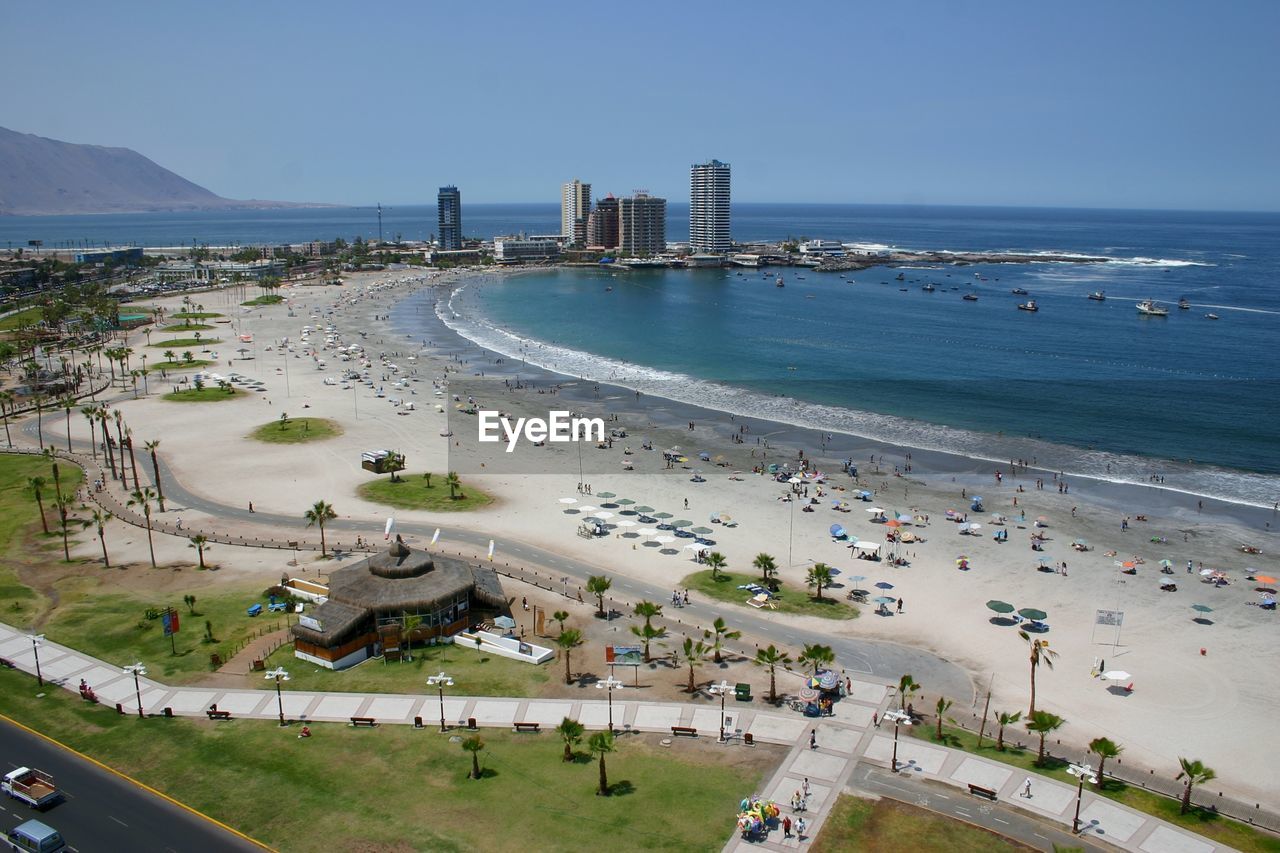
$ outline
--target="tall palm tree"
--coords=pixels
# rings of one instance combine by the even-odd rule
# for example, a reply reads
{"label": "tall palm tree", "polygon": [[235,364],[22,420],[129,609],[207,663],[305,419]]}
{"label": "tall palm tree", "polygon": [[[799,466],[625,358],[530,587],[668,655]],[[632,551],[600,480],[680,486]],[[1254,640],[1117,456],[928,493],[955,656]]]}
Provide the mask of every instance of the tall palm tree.
{"label": "tall palm tree", "polygon": [[710,552],[705,559],[706,565],[710,568],[712,581],[718,581],[720,576],[720,571],[727,565],[727,559],[720,552]]}
{"label": "tall palm tree", "polygon": [[1019,636],[1029,644],[1030,676],[1030,705],[1027,717],[1029,719],[1033,718],[1035,713],[1036,685],[1036,670],[1042,664],[1049,669],[1053,669],[1053,662],[1058,656],[1057,652],[1050,649],[1048,640],[1041,638],[1033,638],[1025,631],[1019,630]]}
{"label": "tall palm tree", "polygon": [[59,500],[62,496],[62,492],[60,484],[60,472],[55,449],[52,445],[42,450],[43,455],[49,460],[51,468],[52,480],[55,491],[55,495]]}
{"label": "tall palm tree", "polygon": [[666,629],[653,626],[648,619],[641,625],[630,625],[630,632],[642,641],[644,658],[646,663],[651,661],[650,647],[652,642],[663,639],[668,635]]}
{"label": "tall palm tree", "polygon": [[952,701],[939,696],[935,706],[936,718],[936,739],[941,741],[943,737],[942,726],[945,712],[953,705]]}
{"label": "tall palm tree", "polygon": [[997,751],[1004,751],[1005,747],[1003,741],[1003,733],[1006,726],[1011,725],[1017,722],[1021,719],[1021,711],[1015,712],[997,712],[998,731],[997,746]]}
{"label": "tall palm tree", "polygon": [[156,451],[160,443],[159,439],[144,442],[145,449],[149,452],[152,464],[154,480],[160,513],[165,511],[165,501],[158,467],[158,463]]}
{"label": "tall palm tree", "polygon": [[905,674],[900,678],[899,687],[900,710],[905,710],[910,701],[912,695],[921,689],[921,685],[915,681],[911,674]]}
{"label": "tall palm tree", "polygon": [[37,417],[38,446],[43,450],[42,419],[44,396],[41,391],[34,391],[32,397],[36,409]]}
{"label": "tall palm tree", "polygon": [[125,427],[125,446],[127,447],[131,471],[136,487],[140,482],[136,466],[136,461],[130,428]]}
{"label": "tall palm tree", "polygon": [[758,649],[753,662],[757,665],[767,667],[770,675],[770,693],[769,700],[772,704],[777,702],[776,685],[776,668],[780,665],[784,667],[791,663],[791,657],[784,651],[778,649],[772,645],[762,649]]}
{"label": "tall palm tree", "polygon": [[1195,760],[1179,757],[1181,771],[1175,779],[1184,781],[1184,791],[1181,801],[1181,814],[1186,814],[1191,808],[1191,800],[1192,790],[1195,785],[1209,782],[1216,778],[1216,772],[1197,759]]}
{"label": "tall palm tree", "polygon": [[39,510],[42,525],[42,529],[45,534],[49,533],[42,500],[42,492],[46,485],[45,478],[38,476],[33,476],[27,478],[27,487],[33,494]]}
{"label": "tall palm tree", "polygon": [[588,747],[593,756],[598,756],[599,779],[597,795],[602,796],[608,796],[610,792],[608,784],[605,758],[606,754],[615,750],[614,736],[609,732],[598,732],[591,735],[588,741]]}
{"label": "tall palm tree", "polygon": [[109,415],[105,406],[101,405],[97,407],[97,412],[96,416],[101,428],[103,438],[102,442],[104,449],[104,456],[107,458],[113,479],[118,479],[118,474],[116,466],[114,453],[111,448],[110,434],[108,426]]}
{"label": "tall palm tree", "polygon": [[135,489],[127,505],[131,507],[139,507],[143,513],[147,531],[150,556],[152,567],[156,569],[156,562],[154,553],[151,514],[151,501],[155,499],[155,492],[149,488]]}
{"label": "tall palm tree", "polygon": [[478,780],[482,778],[478,755],[485,747],[484,740],[478,735],[474,735],[462,741],[461,748],[465,751],[470,753],[472,758],[472,769],[468,778]]}
{"label": "tall palm tree", "polygon": [[682,647],[686,663],[689,668],[689,672],[686,692],[691,693],[696,692],[695,679],[695,671],[698,664],[704,660],[709,649],[702,641],[686,637]]}
{"label": "tall palm tree", "polygon": [[330,521],[336,519],[337,515],[332,506],[323,500],[317,502],[304,513],[304,518],[307,522],[307,527],[318,526],[322,547],[322,557],[327,557],[325,533],[325,525]]}
{"label": "tall palm tree", "polygon": [[[128,492],[129,486],[126,474],[125,462],[124,422],[122,413],[118,408],[112,412],[112,417],[116,426],[117,444],[120,456],[120,466],[119,471],[122,487]],[[135,481],[134,488],[137,489],[140,485]]]}
{"label": "tall palm tree", "polygon": [[1089,745],[1089,751],[1098,755],[1100,759],[1096,785],[1101,790],[1104,786],[1104,774],[1105,760],[1117,757],[1124,751],[1122,746],[1105,737],[1099,737],[1091,741]]}
{"label": "tall palm tree", "polygon": [[565,666],[565,684],[572,684],[573,680],[571,672],[571,654],[573,649],[583,644],[584,640],[580,630],[572,628],[562,629],[556,640],[556,644],[564,652]]}
{"label": "tall palm tree", "polygon": [[816,597],[819,601],[823,600],[822,592],[824,588],[830,586],[834,578],[832,567],[824,563],[819,562],[814,564],[808,571],[806,579],[807,586],[816,587]]}
{"label": "tall palm tree", "polygon": [[67,452],[72,452],[70,423],[72,410],[76,407],[76,402],[75,398],[71,396],[64,396],[60,402],[60,406],[64,409],[67,435]]}
{"label": "tall palm tree", "polygon": [[602,618],[606,616],[604,605],[604,596],[611,587],[612,582],[610,578],[604,575],[598,576],[589,576],[586,586],[589,593],[597,597],[598,603],[597,616]]}
{"label": "tall palm tree", "polygon": [[56,507],[59,515],[60,529],[64,550],[64,559],[70,563],[68,533],[67,529],[70,518],[71,508],[75,505],[75,498],[71,495],[59,495],[56,499]]}
{"label": "tall palm tree", "polygon": [[0,391],[0,415],[3,419],[6,436],[6,442],[8,447],[12,448],[12,443],[9,425],[9,416],[15,404],[16,398],[15,394],[11,391]]}
{"label": "tall palm tree", "polygon": [[741,638],[741,631],[730,630],[722,617],[717,617],[714,621],[711,629],[704,630],[704,639],[713,640],[709,645],[713,652],[713,659],[715,663],[722,663],[722,655],[723,641]]}
{"label": "tall palm tree", "polygon": [[79,411],[86,419],[89,425],[91,454],[96,461],[96,432],[95,415],[97,407],[93,404],[80,407]]}
{"label": "tall palm tree", "polygon": [[753,566],[761,573],[762,585],[769,586],[773,575],[777,570],[775,559],[771,555],[762,552],[756,556],[753,562]]}
{"label": "tall palm tree", "polygon": [[1035,763],[1038,767],[1044,765],[1044,746],[1046,736],[1062,726],[1065,722],[1064,718],[1046,711],[1041,710],[1029,715],[1025,725],[1028,730],[1036,733],[1039,737],[1038,755]]}
{"label": "tall palm tree", "polygon": [[586,727],[578,721],[566,716],[555,730],[561,736],[564,744],[563,762],[571,762],[574,758],[572,747],[581,742]]}
{"label": "tall palm tree", "polygon": [[108,553],[105,544],[105,525],[114,517],[110,512],[97,509],[92,510],[91,523],[96,526],[98,538],[99,537],[104,559],[104,568],[110,568]]}
{"label": "tall palm tree", "polygon": [[449,491],[451,500],[456,499],[461,495],[461,483],[460,478],[456,471],[449,471],[445,479],[445,484]]}
{"label": "tall palm tree", "polygon": [[204,552],[210,548],[208,538],[202,534],[198,534],[189,538],[189,547],[197,550],[198,554],[198,561],[200,570],[206,568],[203,558]]}
{"label": "tall palm tree", "polygon": [[817,644],[806,644],[797,660],[802,666],[808,666],[812,668],[814,674],[816,675],[819,669],[835,660],[834,651],[828,646]]}

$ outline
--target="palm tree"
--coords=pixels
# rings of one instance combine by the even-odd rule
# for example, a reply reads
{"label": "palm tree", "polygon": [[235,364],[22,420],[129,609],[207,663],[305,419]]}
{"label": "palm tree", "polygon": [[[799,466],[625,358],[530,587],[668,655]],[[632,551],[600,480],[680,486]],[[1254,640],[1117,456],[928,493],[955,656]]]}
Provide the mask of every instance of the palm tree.
{"label": "palm tree", "polygon": [[62,493],[60,485],[60,479],[59,468],[55,449],[52,445],[43,449],[42,453],[49,461],[51,466],[52,482],[54,486],[55,494],[58,499],[62,498]]}
{"label": "palm tree", "polygon": [[769,586],[773,575],[777,570],[775,559],[771,555],[762,552],[756,556],[753,562],[753,566],[760,571],[763,585]]}
{"label": "palm tree", "polygon": [[472,761],[472,769],[468,778],[478,780],[482,778],[478,755],[485,747],[483,739],[478,735],[474,735],[462,741],[461,748],[465,751],[471,753]]}
{"label": "palm tree", "polygon": [[1029,644],[1030,652],[1030,705],[1027,717],[1029,719],[1033,718],[1035,713],[1036,683],[1036,670],[1042,663],[1049,669],[1053,669],[1053,660],[1057,657],[1057,653],[1049,648],[1049,643],[1046,639],[1038,638],[1032,638],[1027,632],[1020,630],[1018,635]]}
{"label": "palm tree", "polygon": [[189,538],[189,547],[197,550],[198,554],[198,561],[200,570],[206,568],[203,558],[204,552],[209,549],[208,538],[201,533]]}
{"label": "palm tree", "polygon": [[44,478],[39,476],[32,476],[27,479],[27,487],[32,493],[39,509],[43,532],[47,535],[49,532],[43,508],[42,495],[42,490],[46,487],[46,482]]}
{"label": "palm tree", "polygon": [[1181,801],[1181,814],[1186,814],[1191,808],[1191,800],[1192,790],[1195,785],[1209,782],[1216,778],[1215,770],[1206,766],[1198,759],[1194,760],[1179,757],[1181,771],[1175,780],[1184,780],[1184,791]]}
{"label": "palm tree", "polygon": [[450,500],[457,499],[461,494],[461,482],[459,476],[456,471],[449,471],[445,479],[445,485],[450,490]]}
{"label": "palm tree", "polygon": [[70,516],[70,511],[75,503],[74,497],[70,495],[59,495],[56,499],[56,506],[59,516],[61,533],[64,549],[64,559],[70,563],[69,547],[67,529]]}
{"label": "palm tree", "polygon": [[1039,745],[1036,766],[1044,766],[1044,746],[1046,736],[1060,727],[1065,723],[1065,719],[1057,715],[1041,710],[1029,715],[1025,725],[1028,730],[1037,733],[1039,737]]}
{"label": "palm tree", "polygon": [[111,472],[113,478],[118,478],[118,474],[115,462],[115,456],[111,449],[110,434],[108,426],[109,415],[105,406],[98,406],[96,416],[99,422],[102,432],[103,438],[102,442],[104,449],[104,455],[108,460]]}
{"label": "palm tree", "polygon": [[921,689],[921,685],[915,681],[911,674],[904,674],[900,679],[899,686],[900,710],[905,710],[910,698],[913,694]]}
{"label": "palm tree", "polygon": [[598,796],[606,796],[610,794],[607,778],[605,755],[615,750],[614,736],[609,732],[598,732],[591,735],[588,741],[588,747],[593,756],[598,756],[599,776],[599,784],[597,792]]}
{"label": "palm tree", "polygon": [[151,513],[151,502],[155,497],[155,492],[149,488],[136,489],[132,492],[132,496],[127,505],[131,507],[136,506],[140,507],[143,513],[146,525],[150,555],[152,567],[156,568],[152,534]]}
{"label": "palm tree", "polygon": [[815,675],[822,666],[835,661],[834,651],[828,646],[816,644],[806,644],[797,660],[803,666],[811,666]]}
{"label": "palm tree", "polygon": [[764,649],[758,649],[754,661],[755,665],[768,667],[770,678],[770,693],[769,700],[772,704],[777,702],[776,685],[776,668],[780,665],[787,667],[791,662],[791,658],[785,651],[777,649],[772,644]]}
{"label": "palm tree", "polygon": [[35,391],[32,396],[33,401],[36,409],[37,417],[38,446],[42,449],[44,449],[42,431],[42,416],[44,396],[41,392]]}
{"label": "palm tree", "polygon": [[611,579],[606,576],[603,575],[599,576],[589,576],[586,586],[589,593],[596,596],[598,600],[597,616],[602,618],[606,616],[604,605],[604,595],[611,587]]}
{"label": "palm tree", "polygon": [[72,410],[76,405],[75,397],[67,396],[60,401],[59,405],[64,408],[67,434],[67,451],[72,453],[71,438],[70,417]]}
{"label": "palm tree", "polygon": [[[117,409],[113,411],[112,416],[116,427],[117,439],[117,445],[120,455],[120,462],[119,473],[122,485],[125,490],[129,489],[125,468],[125,455],[123,415],[121,411]],[[140,486],[135,480],[134,487],[136,489]]]}
{"label": "palm tree", "polygon": [[822,591],[824,588],[830,586],[834,578],[832,567],[824,563],[819,562],[814,564],[808,571],[806,581],[807,585],[811,587],[816,587],[816,597],[819,601],[823,600]]}
{"label": "palm tree", "polygon": [[1005,727],[1013,724],[1017,722],[1021,719],[1021,711],[1016,712],[997,712],[998,731],[997,746],[997,751],[1004,751],[1003,734]]}
{"label": "palm tree", "polygon": [[16,398],[14,393],[8,390],[0,392],[0,415],[3,419],[6,436],[7,447],[13,447],[9,425],[9,414],[15,404]]}
{"label": "palm tree", "polygon": [[1100,759],[1096,785],[1100,790],[1105,786],[1103,770],[1107,759],[1117,757],[1124,751],[1122,746],[1105,737],[1099,737],[1091,741],[1089,745],[1089,751],[1098,755]]}
{"label": "palm tree", "polygon": [[572,747],[580,743],[586,728],[578,721],[566,716],[555,730],[561,736],[564,744],[563,762],[571,762],[574,758]]}
{"label": "palm tree", "polygon": [[156,450],[160,444],[160,440],[156,439],[144,442],[145,449],[149,452],[153,468],[153,473],[160,513],[165,511],[164,498],[158,466]]}
{"label": "palm tree", "polygon": [[564,627],[566,622],[570,615],[567,611],[559,610],[552,614],[552,620],[558,622],[559,624],[560,633],[563,633],[565,629]]}
{"label": "palm tree", "polygon": [[104,567],[110,568],[107,550],[105,544],[105,529],[106,523],[114,517],[110,512],[102,510],[96,509],[92,511],[92,519],[91,524],[95,525],[97,530],[97,534],[100,541],[104,559]]}
{"label": "palm tree", "polygon": [[741,631],[730,630],[722,617],[718,617],[714,620],[712,629],[704,630],[704,639],[713,639],[709,647],[714,653],[713,659],[715,663],[722,663],[722,657],[721,652],[724,640],[737,639],[741,637]]}
{"label": "palm tree", "polygon": [[565,665],[565,684],[573,684],[571,672],[571,654],[573,649],[582,645],[584,641],[582,633],[579,629],[570,628],[566,629],[562,627],[560,634],[556,639],[556,643],[564,653]]}
{"label": "palm tree", "polygon": [[718,581],[720,576],[720,570],[724,568],[727,563],[726,558],[718,552],[710,552],[705,559],[705,563],[711,569],[711,577],[713,581]]}
{"label": "palm tree", "polygon": [[709,649],[702,641],[686,637],[682,647],[686,663],[689,668],[689,673],[687,687],[687,692],[692,693],[696,692],[695,679],[695,671],[697,664],[704,660]]}
{"label": "palm tree", "polygon": [[125,432],[124,442],[128,452],[131,471],[134,480],[135,488],[140,482],[136,466],[136,461],[130,428],[126,427]]}
{"label": "palm tree", "polygon": [[322,547],[322,558],[327,556],[325,533],[325,527],[326,523],[338,517],[332,506],[322,500],[317,502],[304,513],[304,518],[307,522],[307,527],[317,526],[319,529]]}
{"label": "palm tree", "polygon": [[173,364],[176,360],[176,354],[174,350],[170,349],[166,349],[163,353],[164,357],[168,363]]}
{"label": "palm tree", "polygon": [[630,631],[642,641],[643,647],[644,659],[646,663],[651,661],[650,648],[652,642],[658,640],[664,639],[667,635],[666,629],[658,627],[654,627],[647,619],[643,625],[630,625]]}
{"label": "palm tree", "polygon": [[935,706],[936,718],[936,739],[941,741],[943,737],[942,729],[944,714],[953,704],[951,700],[939,697]]}
{"label": "palm tree", "polygon": [[92,405],[81,406],[79,411],[86,419],[89,425],[91,453],[96,461],[96,457],[95,418],[97,406]]}

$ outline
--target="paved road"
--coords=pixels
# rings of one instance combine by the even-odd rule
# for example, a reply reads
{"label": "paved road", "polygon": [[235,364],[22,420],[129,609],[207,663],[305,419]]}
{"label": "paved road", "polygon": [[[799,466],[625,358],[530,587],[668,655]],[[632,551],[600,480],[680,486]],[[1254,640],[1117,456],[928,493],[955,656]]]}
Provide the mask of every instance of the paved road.
{"label": "paved road", "polygon": [[108,771],[5,720],[0,720],[0,767],[5,773],[19,766],[32,766],[51,773],[66,799],[40,814],[19,801],[6,798],[0,804],[0,821],[5,832],[33,817],[59,830],[74,851],[114,850],[135,853],[199,853],[203,851],[248,851],[262,848]]}

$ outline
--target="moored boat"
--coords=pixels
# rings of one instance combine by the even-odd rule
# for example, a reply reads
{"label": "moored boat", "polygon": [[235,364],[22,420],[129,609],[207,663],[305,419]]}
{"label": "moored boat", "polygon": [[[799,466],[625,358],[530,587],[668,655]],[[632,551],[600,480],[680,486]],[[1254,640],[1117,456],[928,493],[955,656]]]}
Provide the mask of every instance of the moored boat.
{"label": "moored boat", "polygon": [[785,286],[783,277],[780,274],[775,280],[775,287],[781,288]]}
{"label": "moored boat", "polygon": [[1185,296],[1180,298],[1177,304],[1179,309],[1184,310],[1190,310],[1191,304]]}

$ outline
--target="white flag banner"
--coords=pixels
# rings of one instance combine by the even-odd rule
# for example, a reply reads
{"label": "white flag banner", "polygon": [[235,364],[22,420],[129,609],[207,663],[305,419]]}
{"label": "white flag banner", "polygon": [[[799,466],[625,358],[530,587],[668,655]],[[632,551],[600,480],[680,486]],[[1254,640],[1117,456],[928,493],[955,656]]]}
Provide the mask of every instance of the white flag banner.
{"label": "white flag banner", "polygon": [[395,521],[394,516],[387,518],[384,531],[384,540],[388,540],[395,527]]}
{"label": "white flag banner", "polygon": [[491,562],[494,556],[495,550],[495,544],[493,540],[490,540],[488,550],[488,558]]}
{"label": "white flag banner", "polygon": [[431,540],[431,545],[435,545],[438,541],[440,536],[440,530],[438,527],[435,531]]}

